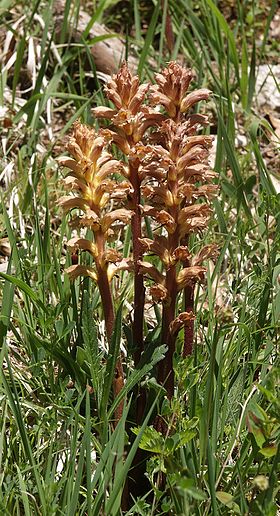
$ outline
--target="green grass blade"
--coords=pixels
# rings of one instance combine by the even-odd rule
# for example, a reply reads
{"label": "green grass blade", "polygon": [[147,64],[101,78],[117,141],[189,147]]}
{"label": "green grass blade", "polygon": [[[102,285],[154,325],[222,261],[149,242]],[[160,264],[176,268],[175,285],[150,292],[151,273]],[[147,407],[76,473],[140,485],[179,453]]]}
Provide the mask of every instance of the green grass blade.
{"label": "green grass blade", "polygon": [[230,51],[232,60],[235,70],[237,79],[239,80],[239,61],[238,54],[235,42],[235,37],[221,12],[212,0],[206,0],[206,2],[210,8],[217,20],[221,28],[227,37],[229,42]]}
{"label": "green grass blade", "polygon": [[31,446],[24,421],[23,420],[21,409],[21,404],[18,396],[16,387],[14,382],[13,375],[8,357],[6,356],[8,366],[9,376],[11,383],[12,389],[7,381],[7,380],[5,375],[2,375],[2,380],[3,384],[9,403],[10,407],[15,419],[21,438],[23,447],[28,461],[29,461],[36,484],[42,507],[42,513],[47,516],[46,510],[46,503],[44,490],[41,478],[38,469],[38,465],[36,464]]}
{"label": "green grass blade", "polygon": [[20,492],[21,490],[21,496],[23,504],[24,510],[24,515],[26,516],[30,516],[32,515],[32,511],[31,513],[30,508],[28,496],[28,489],[20,470],[20,469],[17,464],[16,466],[17,472],[18,473]]}
{"label": "green grass blade", "polygon": [[229,138],[226,127],[222,118],[219,112],[218,113],[219,123],[221,127],[222,135],[228,160],[230,168],[231,168],[233,175],[236,192],[237,199],[240,204],[242,204],[244,210],[248,218],[251,219],[252,216],[244,190],[244,183],[241,174],[239,164],[237,160],[236,154],[235,154],[233,145]]}
{"label": "green grass blade", "polygon": [[146,61],[147,61],[149,53],[149,50],[152,45],[152,43],[154,36],[160,9],[160,1],[158,0],[155,7],[148,30],[146,34],[144,46],[142,50],[141,55],[139,61],[138,70],[138,74],[141,79],[141,75],[142,76]]}
{"label": "green grass blade", "polygon": [[18,84],[19,79],[23,61],[25,49],[26,47],[26,41],[24,35],[20,40],[17,46],[16,56],[16,61],[14,67],[13,81],[12,90],[12,105],[14,106],[15,99],[16,93],[16,88]]}
{"label": "green grass blade", "polygon": [[[105,514],[111,514],[111,510],[114,505],[117,498],[123,487],[134,457],[142,437],[145,430],[149,422],[154,409],[158,400],[157,401],[157,397],[152,404],[150,409],[138,433],[128,454],[121,470],[116,480],[111,494],[105,507]],[[116,516],[116,514],[112,514],[112,516]]]}
{"label": "green grass blade", "polygon": [[45,306],[38,297],[32,288],[28,285],[22,280],[18,278],[5,273],[0,272],[0,277],[10,282],[24,292],[33,303],[38,306],[45,312],[47,312],[47,308]]}
{"label": "green grass blade", "polygon": [[105,372],[103,388],[101,404],[100,411],[101,416],[101,420],[106,420],[106,414],[109,397],[112,388],[113,380],[115,372],[115,368],[120,348],[122,325],[122,302],[117,311],[114,330],[110,344],[109,351],[109,356],[107,360],[106,370]]}

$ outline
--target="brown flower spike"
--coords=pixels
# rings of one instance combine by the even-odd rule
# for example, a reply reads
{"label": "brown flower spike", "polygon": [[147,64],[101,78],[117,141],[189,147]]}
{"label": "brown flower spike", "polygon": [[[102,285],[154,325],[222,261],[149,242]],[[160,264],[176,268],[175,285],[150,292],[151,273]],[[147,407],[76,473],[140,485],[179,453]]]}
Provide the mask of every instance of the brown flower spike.
{"label": "brown flower spike", "polygon": [[[81,214],[74,218],[72,224],[79,228],[87,227],[93,231],[94,241],[83,238],[72,238],[67,244],[70,252],[85,251],[90,253],[93,259],[94,268],[80,264],[73,265],[66,270],[72,280],[80,276],[88,276],[98,284],[103,307],[107,336],[110,342],[114,326],[114,308],[110,284],[113,277],[118,271],[131,268],[129,261],[123,260],[121,255],[114,249],[109,247],[107,243],[108,238],[113,231],[112,227],[117,219],[128,224],[132,214],[130,210],[120,207],[112,210],[112,198],[118,197],[118,205],[129,190],[130,186],[126,181],[117,182],[113,177],[115,173],[119,174],[124,173],[124,164],[117,160],[106,150],[106,142],[103,136],[86,126],[76,123],[71,137],[68,144],[68,150],[72,157],[61,157],[59,162],[70,170],[64,181],[66,188],[77,194],[61,198],[58,203],[67,212],[77,208]],[[115,397],[124,384],[122,363],[119,357],[116,367],[115,382]],[[118,420],[121,414],[122,406],[115,413]]]}
{"label": "brown flower spike", "polygon": [[[217,186],[213,184],[216,174],[208,167],[208,157],[213,138],[200,132],[208,123],[207,116],[192,113],[192,109],[198,102],[209,99],[210,91],[206,89],[188,91],[193,75],[191,71],[172,61],[161,73],[155,75],[156,85],[140,84],[138,76],[132,76],[125,62],[117,74],[108,82],[105,91],[113,107],[96,107],[93,111],[96,118],[103,118],[109,121],[109,127],[96,132],[88,127],[76,124],[68,148],[72,158],[64,157],[59,161],[71,170],[65,180],[65,187],[77,193],[60,199],[60,203],[65,211],[78,210],[78,214],[71,223],[77,227],[93,229],[93,242],[80,237],[69,240],[68,245],[72,251],[88,251],[93,259],[94,267],[77,264],[67,269],[72,280],[81,275],[90,276],[99,286],[108,337],[110,341],[114,323],[114,312],[111,285],[114,276],[118,270],[134,270],[134,314],[132,330],[135,350],[134,358],[136,366],[144,348],[144,319],[145,297],[144,279],[150,283],[150,294],[155,302],[162,304],[162,318],[161,341],[169,346],[166,356],[158,371],[158,381],[165,385],[169,398],[173,395],[174,389],[173,357],[176,338],[180,329],[184,328],[184,355],[191,353],[193,344],[194,307],[193,302],[195,284],[203,279],[206,271],[203,262],[216,254],[217,250],[214,245],[206,245],[193,257],[189,248],[189,238],[192,233],[200,233],[207,227],[212,211],[208,203],[217,193]],[[108,246],[108,239],[114,232],[114,224],[118,220],[126,224],[131,222],[133,260],[124,260],[119,252]],[[117,363],[115,397],[124,382],[121,358]],[[184,295],[184,310],[181,314],[177,312],[177,299],[182,291]],[[112,144],[117,146],[122,155],[123,161],[112,157]],[[144,219],[149,218],[153,234],[146,237]],[[162,265],[158,269],[146,255],[157,255]],[[143,404],[139,409],[138,423],[144,411]]]}
{"label": "brown flower spike", "polygon": [[131,186],[131,191],[129,207],[133,212],[131,221],[133,248],[134,274],[134,315],[132,332],[135,349],[135,363],[138,364],[143,348],[143,332],[144,314],[145,292],[143,278],[138,262],[142,259],[143,251],[139,241],[142,235],[141,190],[141,182],[143,178],[140,173],[140,161],[137,148],[150,128],[161,124],[165,117],[156,110],[144,103],[150,84],[140,84],[138,76],[132,76],[125,62],[120,70],[107,84],[105,91],[109,100],[114,104],[115,108],[98,107],[93,110],[93,114],[98,118],[105,118],[111,121],[111,125],[109,129],[101,131],[109,143],[114,143],[124,155],[128,163],[126,171],[126,176]]}
{"label": "brown flower spike", "polygon": [[[142,175],[147,179],[142,188],[142,194],[147,204],[143,209],[144,213],[151,216],[160,227],[165,229],[165,237],[155,234],[154,243],[148,242],[142,239],[142,244],[145,249],[158,255],[162,263],[165,274],[161,274],[161,281],[156,281],[156,271],[142,264],[142,270],[156,282],[160,288],[153,287],[152,295],[154,299],[158,291],[158,301],[163,301],[162,328],[162,342],[168,343],[168,351],[163,365],[159,369],[158,380],[165,384],[169,398],[174,394],[174,379],[172,363],[176,336],[182,326],[185,330],[184,355],[191,353],[193,344],[193,301],[195,282],[202,280],[206,271],[202,265],[203,259],[213,257],[216,252],[215,246],[207,246],[207,251],[196,257],[192,257],[188,247],[190,233],[200,232],[207,227],[211,209],[206,201],[215,195],[217,187],[210,183],[216,175],[208,166],[208,156],[212,143],[212,137],[197,133],[199,129],[207,124],[207,117],[197,114],[191,114],[189,109],[202,100],[207,100],[211,92],[205,88],[188,93],[188,89],[193,76],[191,71],[185,69],[173,61],[160,74],[156,74],[156,84],[150,88],[152,105],[162,105],[168,115],[153,135],[153,144],[145,145],[141,150]],[[185,312],[176,316],[176,306],[177,294],[184,289]]]}

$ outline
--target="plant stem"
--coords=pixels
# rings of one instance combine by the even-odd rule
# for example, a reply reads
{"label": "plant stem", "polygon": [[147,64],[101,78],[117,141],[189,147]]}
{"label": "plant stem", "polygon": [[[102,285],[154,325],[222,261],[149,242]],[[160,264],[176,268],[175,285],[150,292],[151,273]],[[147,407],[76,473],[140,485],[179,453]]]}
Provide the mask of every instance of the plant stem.
{"label": "plant stem", "polygon": [[[190,320],[185,323],[184,328],[184,335],[183,356],[184,358],[192,354],[193,349],[194,333],[194,321]],[[184,288],[184,308],[186,312],[194,312],[194,285],[189,285]],[[189,242],[189,238],[187,235],[184,239],[183,244],[187,246]],[[190,267],[191,265],[190,260],[186,260],[183,265],[186,267]]]}
{"label": "plant stem", "polygon": [[143,277],[143,275],[139,273],[139,260],[141,260],[143,256],[142,247],[139,240],[142,236],[141,223],[141,217],[142,219],[140,204],[141,200],[140,185],[140,181],[138,173],[138,166],[130,164],[130,179],[133,189],[133,195],[132,199],[134,212],[131,223],[132,229],[133,253],[134,268],[135,272],[134,281],[134,316],[132,332],[133,332],[133,341],[135,348],[134,358],[135,360],[135,365],[137,365],[140,359],[141,354],[143,350],[143,328],[144,314],[145,292]]}
{"label": "plant stem", "polygon": [[[185,323],[184,330],[184,336],[183,357],[191,355],[193,350],[194,332],[194,321],[190,320]],[[194,311],[194,287],[195,286],[191,285],[184,288],[184,297],[185,311],[187,312]]]}
{"label": "plant stem", "polygon": [[[165,385],[167,392],[168,398],[171,399],[173,395],[174,391],[173,355],[175,351],[175,337],[170,334],[170,323],[174,320],[175,316],[177,294],[176,271],[176,264],[170,266],[166,273],[166,286],[168,293],[168,302],[164,304],[162,318],[162,335],[161,339],[162,343],[168,345],[168,351],[158,370],[158,379],[160,383]],[[178,245],[178,235],[176,230],[174,234],[169,235],[168,240],[170,255],[175,250]]]}
{"label": "plant stem", "polygon": [[[96,264],[98,279],[98,283],[103,309],[107,337],[109,344],[109,350],[114,327],[115,319],[114,309],[111,291],[108,278],[107,271],[102,266],[98,259],[96,260]],[[118,358],[116,363],[115,372],[115,376],[113,382],[113,389],[114,397],[115,399],[124,385],[124,376],[121,358]],[[95,240],[98,250],[98,256],[102,256],[104,249],[105,242],[104,239],[104,235],[101,230],[95,233]],[[123,407],[123,403],[122,401],[116,409],[115,413],[116,425],[122,415]]]}

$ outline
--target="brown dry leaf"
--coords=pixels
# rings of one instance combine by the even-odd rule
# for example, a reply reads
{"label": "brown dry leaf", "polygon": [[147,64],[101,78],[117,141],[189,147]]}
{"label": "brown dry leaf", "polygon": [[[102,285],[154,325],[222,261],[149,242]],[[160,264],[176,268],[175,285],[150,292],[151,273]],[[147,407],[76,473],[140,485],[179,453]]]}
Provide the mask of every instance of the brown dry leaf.
{"label": "brown dry leaf", "polygon": [[195,316],[193,312],[191,311],[189,312],[183,312],[178,316],[170,323],[169,330],[171,334],[176,335],[177,335],[180,329],[184,326],[186,322],[193,321],[195,320]]}
{"label": "brown dry leaf", "polygon": [[[270,113],[268,116],[269,118],[270,123],[272,126],[278,139],[280,140],[280,119],[275,117]],[[278,140],[273,140],[277,143],[280,143],[276,141]]]}
{"label": "brown dry leaf", "polygon": [[272,40],[276,40],[280,41],[280,8],[279,8],[273,18],[270,25],[269,36],[270,39]]}
{"label": "brown dry leaf", "polygon": [[10,256],[11,252],[11,249],[10,244],[8,238],[1,238],[0,241],[0,255],[5,256]]}

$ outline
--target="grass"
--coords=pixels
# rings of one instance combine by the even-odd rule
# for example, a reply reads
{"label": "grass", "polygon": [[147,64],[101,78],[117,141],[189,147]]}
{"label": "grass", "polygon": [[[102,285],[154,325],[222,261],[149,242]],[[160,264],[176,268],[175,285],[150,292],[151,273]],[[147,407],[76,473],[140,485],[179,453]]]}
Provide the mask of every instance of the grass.
{"label": "grass", "polygon": [[[211,225],[203,238],[208,243],[216,242],[220,249],[219,260],[209,268],[205,285],[196,291],[196,345],[192,356],[182,359],[180,337],[175,358],[176,395],[169,406],[155,380],[154,369],[167,350],[154,347],[158,337],[155,312],[148,323],[150,345],[137,369],[131,367],[132,346],[129,322],[132,285],[125,274],[118,279],[119,306],[114,336],[113,354],[108,361],[103,335],[102,313],[98,292],[88,280],[71,285],[63,271],[71,262],[64,245],[71,232],[55,203],[62,193],[59,181],[63,176],[54,158],[63,152],[65,137],[75,119],[93,124],[90,107],[104,104],[102,89],[89,48],[90,28],[94,21],[110,19],[110,1],[99,2],[78,46],[71,41],[69,27],[79,21],[80,2],[67,0],[60,36],[55,33],[55,11],[52,3],[1,1],[0,8],[2,26],[11,42],[3,57],[0,89],[1,123],[3,131],[1,238],[8,237],[11,249],[6,272],[1,272],[2,298],[0,329],[2,374],[0,380],[0,512],[6,515],[100,515],[138,514],[215,515],[239,514],[276,515],[279,510],[279,390],[280,368],[278,350],[280,304],[279,275],[280,199],[273,176],[263,157],[263,146],[272,136],[272,130],[255,105],[255,81],[259,65],[268,62],[270,54],[269,26],[277,5],[275,1],[261,12],[263,26],[256,31],[249,15],[258,6],[253,3],[237,3],[236,17],[232,23],[214,1],[184,2],[180,0],[150,3],[151,16],[146,17],[145,3],[134,1],[130,7],[134,17],[135,39],[128,35],[127,48],[133,45],[138,57],[138,71],[143,79],[150,78],[154,67],[182,56],[197,73],[196,86],[212,88],[213,98],[208,108],[212,115],[211,131],[217,136],[215,168],[219,173],[220,195],[215,202]],[[147,490],[124,511],[121,501],[127,478],[133,474],[133,462],[139,446],[146,455]],[[125,389],[119,396],[128,399],[116,429],[111,425],[118,400],[112,400],[111,393],[115,360],[120,346],[125,346],[128,354]],[[147,389],[151,406],[140,428],[133,419],[135,387],[141,384]],[[163,19],[169,16],[174,33],[174,46],[171,55],[166,51]],[[158,409],[169,425],[166,437],[152,427],[154,411]],[[242,147],[236,147],[236,138],[241,132],[247,141]],[[124,244],[128,252],[130,236],[128,227]],[[115,2],[115,12],[126,7]],[[159,472],[165,476],[165,488],[161,482]],[[194,248],[201,243],[197,237],[192,243]]]}

